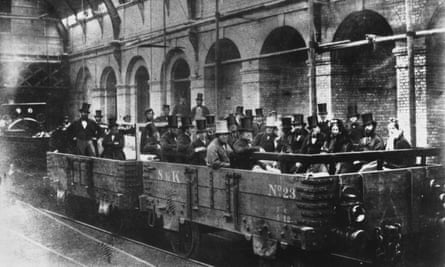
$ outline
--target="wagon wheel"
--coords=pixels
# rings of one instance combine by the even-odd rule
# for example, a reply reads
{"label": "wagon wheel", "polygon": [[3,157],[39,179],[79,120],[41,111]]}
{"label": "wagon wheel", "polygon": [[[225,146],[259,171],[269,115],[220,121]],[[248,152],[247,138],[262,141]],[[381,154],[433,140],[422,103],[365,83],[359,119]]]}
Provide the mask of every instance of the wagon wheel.
{"label": "wagon wheel", "polygon": [[180,225],[178,233],[170,231],[166,232],[171,247],[174,252],[184,257],[190,257],[195,254],[199,246],[200,238],[200,233],[198,225],[191,223],[187,222]]}

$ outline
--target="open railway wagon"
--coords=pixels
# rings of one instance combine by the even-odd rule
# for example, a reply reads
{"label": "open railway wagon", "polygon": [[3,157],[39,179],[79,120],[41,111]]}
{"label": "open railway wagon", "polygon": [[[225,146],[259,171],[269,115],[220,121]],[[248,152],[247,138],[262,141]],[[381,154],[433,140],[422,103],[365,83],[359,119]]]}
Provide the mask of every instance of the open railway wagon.
{"label": "open railway wagon", "polygon": [[[318,155],[259,153],[253,154],[255,158],[280,161],[297,161],[309,163],[330,163],[359,160],[378,160],[378,171],[312,177],[307,175],[262,173],[235,169],[225,169],[213,170],[207,167],[163,162],[114,161],[53,153],[48,153],[48,174],[58,189],[58,195],[70,194],[112,204],[122,208],[130,208],[146,214],[149,226],[158,227],[177,234],[172,243],[174,248],[186,255],[191,255],[198,247],[201,233],[226,231],[243,236],[251,242],[254,253],[265,258],[280,257],[282,251],[293,252],[297,255],[320,254],[338,257],[359,263],[394,263],[401,260],[404,255],[422,248],[435,248],[440,252],[445,222],[445,177],[443,166],[436,164],[427,164],[426,158],[430,156],[440,157],[440,149],[412,149],[395,151],[361,152]],[[388,170],[382,168],[384,161],[396,157],[417,157],[419,163],[412,167]],[[105,199],[100,190],[113,191],[113,196],[139,194],[139,204],[123,206],[118,202]],[[132,165],[131,175],[113,170],[122,170],[122,164]],[[124,187],[126,176],[134,185],[134,191]],[[109,161],[109,166],[100,173],[100,165]],[[76,163],[74,169],[70,164],[79,160],[90,163]],[[133,170],[140,167],[140,173]]]}
{"label": "open railway wagon", "polygon": [[[128,213],[137,210],[138,206],[138,197],[142,192],[141,167],[141,163],[136,161],[124,161],[59,153],[47,152],[47,173],[50,185],[56,191],[57,201],[64,204],[70,216],[81,218],[94,214],[110,216],[114,219],[119,219],[115,222],[121,224]],[[115,214],[119,214],[120,218],[116,218]]]}

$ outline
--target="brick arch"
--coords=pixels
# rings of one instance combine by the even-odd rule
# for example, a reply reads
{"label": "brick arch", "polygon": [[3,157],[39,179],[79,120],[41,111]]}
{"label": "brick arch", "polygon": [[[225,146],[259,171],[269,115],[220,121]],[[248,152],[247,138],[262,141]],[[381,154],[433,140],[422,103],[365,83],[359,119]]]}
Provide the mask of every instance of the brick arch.
{"label": "brick arch", "polygon": [[[435,146],[443,146],[445,143],[445,107],[445,41],[445,37],[442,33],[436,35],[428,36],[426,39],[426,59],[427,99],[427,131],[428,135],[427,140],[428,144]],[[432,29],[445,27],[445,5],[443,4],[438,6],[429,22],[429,28]]]}
{"label": "brick arch", "polygon": [[[241,62],[226,64],[221,65],[220,72],[220,90],[216,93],[215,86],[215,70],[214,66],[207,66],[204,70],[204,83],[206,99],[206,105],[209,106],[212,112],[217,112],[217,116],[221,117],[234,112],[234,107],[243,104],[242,98],[241,67]],[[221,61],[241,58],[239,50],[235,43],[231,40],[227,38],[219,39],[220,53],[220,57]],[[210,48],[206,57],[205,62],[207,64],[211,64],[215,63],[215,42]]]}
{"label": "brick arch", "polygon": [[[300,52],[270,57],[260,59],[259,66],[260,105],[267,111],[274,110],[282,114],[303,113],[308,113],[308,69],[306,64],[307,56],[306,50]],[[307,46],[301,34],[295,29],[289,26],[284,26],[272,30],[267,37],[264,42],[261,49],[261,54],[265,54],[288,50]]]}
{"label": "brick arch", "polygon": [[150,88],[149,84],[150,76],[145,60],[140,56],[137,56],[131,59],[127,69],[126,76],[126,84],[130,86],[134,86],[136,91],[135,96],[136,97],[135,102],[137,104],[136,115],[136,119],[139,123],[144,121],[144,110],[150,107]]}
{"label": "brick arch", "polygon": [[107,66],[103,71],[101,76],[100,85],[101,90],[103,93],[101,99],[101,108],[105,113],[105,117],[117,117],[117,77],[116,72],[111,66]]}
{"label": "brick arch", "polygon": [[[395,45],[393,41],[374,45],[363,46],[338,50],[331,52],[331,59],[332,69],[331,73],[332,105],[334,116],[345,118],[348,105],[357,104],[359,113],[372,112],[378,124],[379,131],[383,131],[388,119],[397,115],[397,90],[395,62],[395,58],[392,51]],[[344,19],[335,32],[333,41],[349,40],[353,41],[364,40],[367,34],[374,34],[380,36],[392,35],[393,31],[391,27],[384,17],[375,11],[369,10],[362,10],[364,11],[353,12]]]}

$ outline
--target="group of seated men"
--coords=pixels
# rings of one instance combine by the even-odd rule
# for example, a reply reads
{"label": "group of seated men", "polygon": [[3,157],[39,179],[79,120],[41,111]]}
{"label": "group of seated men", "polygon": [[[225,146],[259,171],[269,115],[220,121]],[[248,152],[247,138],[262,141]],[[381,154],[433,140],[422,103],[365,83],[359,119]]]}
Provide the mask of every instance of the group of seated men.
{"label": "group of seated men", "polygon": [[[299,162],[270,162],[251,158],[253,152],[266,152],[308,154],[331,153],[358,151],[388,150],[410,148],[409,142],[405,139],[397,121],[393,119],[388,123],[388,136],[386,144],[376,131],[377,124],[371,113],[359,114],[356,105],[348,106],[347,123],[339,119],[327,120],[327,104],[318,104],[318,114],[307,117],[307,125],[302,114],[282,116],[273,111],[264,117],[262,108],[251,110],[238,106],[233,114],[229,114],[223,119],[215,121],[215,116],[209,114],[208,109],[202,103],[202,93],[196,98],[197,104],[186,117],[174,111],[170,116],[168,105],[164,105],[162,116],[156,117],[152,108],[145,110],[145,125],[141,130],[140,153],[156,156],[162,161],[200,165],[206,165],[215,169],[223,167],[283,173],[326,172],[335,168],[335,174],[375,168],[375,162],[340,162],[333,168],[324,164],[307,164]],[[63,123],[53,134],[60,144],[54,146],[62,152],[124,160],[124,135],[129,131],[118,127],[115,118],[110,118],[108,125],[102,122],[101,110],[96,110],[95,120],[88,119],[89,105],[85,102],[80,110],[80,118],[71,123],[66,116]],[[401,166],[407,162],[395,161],[390,164],[394,167]],[[175,107],[175,110],[184,110]]]}
{"label": "group of seated men", "polygon": [[[318,104],[318,116],[314,115],[307,118],[307,125],[302,114],[295,114],[291,116],[281,116],[273,111],[264,117],[262,109],[256,109],[254,116],[252,110],[243,110],[242,106],[237,107],[235,113],[227,115],[223,120],[215,121],[215,116],[209,115],[193,119],[189,117],[163,114],[163,119],[155,119],[153,109],[146,110],[146,125],[142,131],[141,144],[141,153],[157,155],[163,161],[201,165],[206,165],[214,168],[229,167],[243,169],[287,173],[318,172],[328,172],[327,164],[316,164],[308,165],[297,162],[276,163],[252,159],[251,155],[255,152],[295,153],[304,154],[334,153],[355,151],[390,150],[395,149],[410,148],[409,142],[405,139],[397,121],[393,119],[388,123],[388,129],[389,135],[387,145],[376,132],[377,124],[371,113],[358,114],[356,105],[348,107],[348,122],[344,123],[339,119],[327,120],[326,104]],[[372,162],[342,162],[335,165],[335,173],[343,173],[353,171],[373,169],[377,165]],[[158,122],[165,120],[165,125],[160,127]],[[403,163],[394,161],[393,166]],[[361,116],[362,123],[358,122]]]}

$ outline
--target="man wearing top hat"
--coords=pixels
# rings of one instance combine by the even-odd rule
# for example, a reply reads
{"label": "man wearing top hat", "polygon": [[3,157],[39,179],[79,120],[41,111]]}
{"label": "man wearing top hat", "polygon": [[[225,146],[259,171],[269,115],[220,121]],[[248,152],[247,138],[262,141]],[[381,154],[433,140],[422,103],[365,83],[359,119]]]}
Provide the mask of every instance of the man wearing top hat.
{"label": "man wearing top hat", "polygon": [[365,151],[384,150],[385,148],[384,142],[382,138],[376,133],[376,129],[377,123],[373,118],[373,117],[372,113],[367,113],[362,115],[363,124],[364,128],[364,134],[365,134],[364,138],[362,138],[361,146],[361,150]]}
{"label": "man wearing top hat", "polygon": [[321,131],[325,136],[329,136],[329,132],[330,128],[329,122],[327,119],[328,112],[327,111],[327,104],[325,103],[320,103],[322,104],[318,104],[318,115],[320,116],[320,120],[318,123],[319,126]]}
{"label": "man wearing top hat", "polygon": [[176,160],[177,142],[177,134],[178,122],[177,117],[173,115],[174,116],[168,116],[168,123],[167,130],[162,136],[160,141],[161,149],[161,160],[164,161],[171,162],[175,162]]}
{"label": "man wearing top hat", "polygon": [[80,155],[92,156],[96,156],[96,151],[93,142],[93,138],[98,138],[98,127],[95,121],[88,118],[90,104],[83,103],[81,109],[79,109],[80,114],[80,118],[72,123],[69,127],[68,131],[72,137],[72,138],[76,143],[76,153]]}
{"label": "man wearing top hat", "polygon": [[256,131],[255,136],[259,133],[260,133],[264,132],[266,128],[264,118],[263,109],[261,108],[256,108],[255,110],[255,114],[254,121],[255,119],[254,128],[258,129],[257,130],[257,133]]}
{"label": "man wearing top hat", "polygon": [[229,114],[225,119],[227,123],[227,126],[230,132],[228,139],[228,143],[233,149],[233,145],[238,139],[239,138],[238,125],[236,121],[236,117],[232,114]]}
{"label": "man wearing top hat", "polygon": [[[307,118],[310,131],[304,140],[301,152],[305,154],[318,154],[325,151],[322,151],[326,140],[326,136],[322,133],[320,128],[318,124],[318,119],[316,115]],[[318,173],[322,172],[327,174],[328,170],[325,164],[313,164],[309,165],[305,165],[301,167],[300,171],[306,171]]]}
{"label": "man wearing top hat", "polygon": [[292,131],[293,135],[293,141],[291,145],[292,152],[295,153],[302,153],[302,148],[304,140],[309,133],[305,128],[304,118],[304,114],[294,114],[293,117],[292,125],[293,127]]}
{"label": "man wearing top hat", "polygon": [[178,132],[177,139],[177,147],[176,162],[181,163],[187,163],[190,155],[190,151],[189,150],[191,143],[191,130],[193,127],[191,119],[188,117],[182,117],[181,120],[181,125]]}
{"label": "man wearing top hat", "polygon": [[[291,130],[292,130],[292,121],[291,117],[282,117],[281,120],[281,130],[279,138],[277,139],[276,150],[279,153],[292,153],[292,145],[294,141],[294,137]],[[294,165],[292,162],[284,162],[286,163],[281,163],[280,168],[281,172],[284,173],[291,173]]]}
{"label": "man wearing top hat", "polygon": [[216,126],[215,133],[216,137],[212,140],[207,148],[206,161],[207,165],[213,169],[218,169],[223,167],[227,168],[230,167],[230,156],[233,152],[229,145],[227,144],[229,132],[226,120],[216,121]]}
{"label": "man wearing top hat", "polygon": [[348,121],[345,127],[346,132],[351,142],[353,151],[358,151],[360,148],[360,142],[363,137],[364,137],[364,133],[362,125],[359,122],[360,114],[358,113],[357,106],[356,104],[352,105],[348,105],[348,110],[347,115]]}
{"label": "man wearing top hat", "polygon": [[190,146],[190,150],[191,154],[189,162],[190,164],[199,165],[206,165],[207,146],[209,142],[207,139],[207,124],[205,119],[198,119],[200,120],[196,120],[196,130],[197,136],[196,140],[192,142]]}
{"label": "man wearing top hat", "polygon": [[215,121],[215,115],[207,115],[205,119],[206,120],[207,130],[207,138],[210,142],[215,136],[215,126],[216,128]]}
{"label": "man wearing top hat", "polygon": [[[385,150],[385,145],[383,139],[376,133],[376,129],[377,123],[373,118],[372,113],[366,113],[362,115],[364,131],[364,136],[361,141],[360,148],[361,151],[366,151]],[[356,168],[361,167],[359,172],[368,171],[377,169],[377,161],[366,162],[362,161],[355,161],[354,164]]]}
{"label": "man wearing top hat", "polygon": [[265,131],[260,133],[256,135],[252,144],[253,146],[257,146],[261,147],[267,152],[275,152],[275,140],[277,136],[274,131],[276,127],[276,125],[275,120],[271,117],[266,117]]}
{"label": "man wearing top hat", "polygon": [[192,108],[191,113],[191,119],[194,121],[199,119],[203,119],[208,115],[210,114],[209,109],[205,106],[203,104],[203,95],[202,93],[198,93],[197,95],[196,102],[196,106]]}
{"label": "man wearing top hat", "polygon": [[247,116],[241,119],[241,124],[239,129],[240,135],[238,140],[233,144],[234,156],[234,160],[232,166],[235,168],[243,169],[247,170],[251,170],[256,161],[251,159],[250,158],[251,154],[262,150],[262,148],[258,146],[252,146],[253,137],[252,118]]}
{"label": "man wearing top hat", "polygon": [[124,138],[123,134],[119,132],[118,128],[118,124],[116,122],[116,118],[109,118],[108,121],[109,128],[109,132],[104,136],[103,143],[103,145],[104,149],[102,157],[111,159],[120,160],[125,160],[125,155],[123,151],[124,143]]}
{"label": "man wearing top hat", "polygon": [[96,154],[98,156],[102,155],[103,151],[103,147],[102,142],[104,137],[108,132],[109,129],[107,124],[103,122],[102,121],[103,116],[101,110],[96,110],[95,113],[94,118],[96,123],[98,127],[98,133],[97,138],[93,138],[93,143],[95,148]]}

